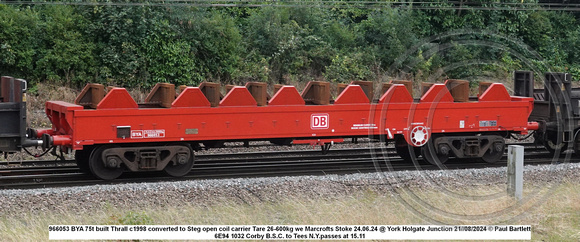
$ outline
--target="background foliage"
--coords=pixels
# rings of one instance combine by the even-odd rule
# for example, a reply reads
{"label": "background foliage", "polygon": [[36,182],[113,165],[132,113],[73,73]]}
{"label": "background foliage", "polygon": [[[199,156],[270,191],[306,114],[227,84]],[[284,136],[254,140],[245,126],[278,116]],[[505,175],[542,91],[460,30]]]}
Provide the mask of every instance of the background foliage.
{"label": "background foliage", "polygon": [[[25,78],[32,82],[49,81],[74,87],[83,85],[87,82],[97,82],[116,85],[149,87],[158,82],[195,85],[204,80],[231,83],[242,83],[248,81],[264,81],[278,83],[318,79],[339,82],[348,82],[352,80],[383,80],[394,77],[401,77],[431,81],[439,77],[467,78],[505,76],[515,69],[534,67],[541,71],[566,71],[572,73],[574,79],[580,79],[580,33],[579,14],[572,12],[544,11],[538,5],[528,4],[526,10],[473,10],[393,8],[318,8],[309,6],[297,7],[241,7],[219,8],[185,6],[135,5],[0,5],[0,73]],[[429,6],[444,6],[450,4],[445,1],[437,1]],[[454,30],[471,30],[458,35],[448,34]]]}

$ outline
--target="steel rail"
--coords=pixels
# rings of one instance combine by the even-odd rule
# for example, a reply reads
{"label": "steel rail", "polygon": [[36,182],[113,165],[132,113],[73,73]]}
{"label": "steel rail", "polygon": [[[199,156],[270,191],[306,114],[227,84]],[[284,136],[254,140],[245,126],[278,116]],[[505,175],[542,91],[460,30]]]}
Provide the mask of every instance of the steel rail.
{"label": "steel rail", "polygon": [[[209,160],[197,163],[189,174],[182,178],[174,178],[166,176],[162,172],[148,173],[128,173],[113,181],[102,181],[94,179],[91,175],[82,173],[74,166],[65,166],[59,172],[58,167],[41,168],[37,167],[34,173],[21,169],[10,175],[0,172],[0,188],[9,189],[88,185],[95,184],[115,184],[124,183],[203,179],[213,179],[280,176],[313,175],[357,173],[381,171],[416,170],[427,170],[440,169],[436,166],[421,164],[409,164],[393,154],[392,158],[388,152],[386,156],[376,154],[372,156],[362,154],[322,160],[322,156],[298,155],[284,159],[277,157],[263,157],[264,153],[260,152],[258,157],[242,159],[236,158],[237,154],[233,154],[229,161],[213,162]],[[466,162],[462,160],[453,159],[445,163],[445,169],[460,169],[494,167],[505,167],[505,156],[500,162],[489,164],[482,162]],[[526,164],[550,164],[552,160],[548,152],[528,152],[526,159]],[[224,154],[208,156],[221,156],[227,158]]]}

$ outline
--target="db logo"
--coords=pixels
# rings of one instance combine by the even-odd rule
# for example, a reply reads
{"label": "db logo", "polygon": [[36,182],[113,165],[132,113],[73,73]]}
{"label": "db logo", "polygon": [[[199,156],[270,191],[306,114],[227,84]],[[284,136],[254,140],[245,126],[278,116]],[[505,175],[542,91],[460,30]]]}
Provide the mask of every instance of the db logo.
{"label": "db logo", "polygon": [[311,117],[311,129],[328,129],[329,125],[329,115],[327,114],[312,114]]}

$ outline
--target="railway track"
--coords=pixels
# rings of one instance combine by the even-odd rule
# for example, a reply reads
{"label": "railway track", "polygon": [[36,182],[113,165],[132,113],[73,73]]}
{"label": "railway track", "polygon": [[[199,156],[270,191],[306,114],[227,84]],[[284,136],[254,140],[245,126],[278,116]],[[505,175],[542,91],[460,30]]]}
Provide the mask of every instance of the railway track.
{"label": "railway track", "polygon": [[[113,181],[104,181],[95,179],[92,175],[82,173],[71,160],[68,164],[56,166],[49,163],[40,163],[43,165],[25,165],[18,167],[4,168],[0,169],[0,189],[19,189],[66,186],[77,186],[99,184],[113,184],[137,182],[151,182],[196,179],[212,179],[281,176],[314,175],[360,173],[365,173],[379,171],[422,170],[433,170],[441,168],[432,165],[408,163],[397,156],[393,148],[381,148],[375,149],[359,148],[355,149],[331,150],[325,156],[319,151],[288,151],[222,154],[200,155],[196,157],[196,164],[190,173],[184,177],[180,178],[169,177],[160,172],[152,173],[128,173]],[[468,162],[464,160],[452,159],[445,163],[444,169],[459,169],[493,167],[506,167],[505,155],[499,162],[492,164],[481,162]],[[535,148],[526,143],[526,164],[549,164],[553,159],[543,148]],[[36,164],[33,162],[22,162],[22,164]]]}
{"label": "railway track", "polygon": [[[319,149],[307,150],[272,151],[266,152],[245,152],[233,154],[227,153],[206,154],[196,155],[196,163],[208,160],[240,160],[240,161],[248,158],[253,159],[260,157],[266,158],[271,160],[276,159],[273,157],[279,157],[279,159],[284,159],[289,157],[302,156],[322,156],[330,158],[337,155],[354,155],[364,154],[364,152],[371,153],[381,153],[386,152],[395,156],[397,156],[393,147],[380,147],[374,148],[369,148],[337,149],[330,150],[328,154],[322,155]],[[66,160],[64,161],[59,159],[57,160],[34,160],[12,161],[0,161],[0,172],[7,169],[1,167],[15,167],[38,166],[56,166],[64,164],[74,164],[75,160]],[[518,143],[526,148],[526,152],[533,151],[543,151],[543,148],[532,143]],[[270,146],[272,145],[257,145],[251,147],[259,147]],[[234,148],[239,146],[228,146],[228,148]],[[297,146],[307,146],[305,145],[294,145]]]}

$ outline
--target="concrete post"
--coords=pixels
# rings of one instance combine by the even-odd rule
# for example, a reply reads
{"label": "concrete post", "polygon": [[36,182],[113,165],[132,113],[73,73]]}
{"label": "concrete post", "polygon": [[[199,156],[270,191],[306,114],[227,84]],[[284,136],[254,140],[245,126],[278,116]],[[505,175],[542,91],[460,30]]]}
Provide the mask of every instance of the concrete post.
{"label": "concrete post", "polygon": [[524,151],[524,147],[520,145],[508,145],[508,156],[507,154],[508,161],[507,165],[508,171],[508,182],[507,191],[509,195],[514,197],[518,200],[521,200],[523,196],[523,169]]}

